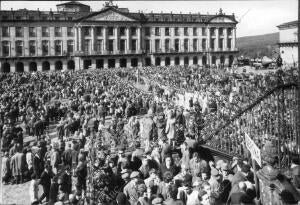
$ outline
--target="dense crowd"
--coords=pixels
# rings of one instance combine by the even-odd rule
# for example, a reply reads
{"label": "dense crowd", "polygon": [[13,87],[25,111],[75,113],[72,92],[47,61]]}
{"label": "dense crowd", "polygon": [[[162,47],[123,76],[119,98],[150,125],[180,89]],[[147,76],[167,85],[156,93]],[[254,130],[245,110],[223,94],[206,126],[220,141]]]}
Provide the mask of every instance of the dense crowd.
{"label": "dense crowd", "polygon": [[[197,143],[203,138],[205,129],[215,129],[250,102],[278,83],[278,79],[286,82],[295,79],[290,70],[282,73],[279,79],[271,74],[264,76],[257,75],[243,80],[229,72],[220,72],[216,70],[187,68],[148,68],[134,69],[120,69],[43,73],[0,74],[0,129],[3,157],[2,175],[4,183],[18,184],[30,181],[31,202],[36,205],[45,201],[49,204],[82,204],[86,203],[134,205],[161,204],[182,204],[186,205],[215,204],[256,204],[257,190],[254,185],[253,170],[247,161],[235,158],[229,162],[220,160],[216,161],[204,151],[198,149]],[[166,95],[162,92],[145,92],[133,86],[137,82],[145,85],[149,80],[153,83],[149,89],[159,90],[164,82],[168,86],[172,85],[174,90],[180,88],[199,91],[205,97],[192,102],[187,109],[177,106],[172,101],[173,91]],[[287,192],[282,198],[290,202],[299,199]],[[54,138],[48,131],[53,125],[56,131]],[[38,186],[43,186],[43,194],[38,196]],[[31,141],[26,140],[25,136],[34,137]],[[293,159],[294,165],[299,168],[297,160]],[[155,101],[154,96],[165,100]],[[299,175],[291,175],[294,180]],[[128,149],[134,152],[127,153]]]}

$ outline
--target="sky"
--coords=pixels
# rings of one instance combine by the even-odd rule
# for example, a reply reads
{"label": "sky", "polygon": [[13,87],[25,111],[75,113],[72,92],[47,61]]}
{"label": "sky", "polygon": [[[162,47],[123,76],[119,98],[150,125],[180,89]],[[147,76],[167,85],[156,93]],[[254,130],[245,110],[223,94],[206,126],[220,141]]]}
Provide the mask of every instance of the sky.
{"label": "sky", "polygon": [[[226,14],[230,14],[234,13],[239,23],[237,26],[237,37],[257,35],[278,32],[278,25],[286,22],[293,21],[298,19],[298,0],[258,0],[254,1],[250,0],[230,1],[222,0],[216,1],[212,0],[208,1],[204,1],[200,0],[196,1],[149,1],[114,1],[115,4],[122,8],[127,8],[134,13],[139,11],[160,13],[161,12],[167,13],[171,12],[176,13],[190,13],[214,14],[218,12],[221,7]],[[56,10],[56,4],[68,2],[66,1],[2,1],[1,8],[2,10],[19,9],[37,10],[38,8],[41,10]],[[101,9],[105,1],[78,1],[91,6],[93,12]]]}

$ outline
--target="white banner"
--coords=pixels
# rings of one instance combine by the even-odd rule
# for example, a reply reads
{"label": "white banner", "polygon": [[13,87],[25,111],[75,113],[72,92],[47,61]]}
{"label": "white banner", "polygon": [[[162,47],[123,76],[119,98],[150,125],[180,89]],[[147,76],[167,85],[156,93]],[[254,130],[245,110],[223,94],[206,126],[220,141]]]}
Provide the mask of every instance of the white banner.
{"label": "white banner", "polygon": [[249,136],[246,132],[245,135],[245,144],[249,151],[250,151],[252,158],[253,159],[261,166],[259,167],[262,167],[261,160],[261,154],[260,150],[254,142]]}

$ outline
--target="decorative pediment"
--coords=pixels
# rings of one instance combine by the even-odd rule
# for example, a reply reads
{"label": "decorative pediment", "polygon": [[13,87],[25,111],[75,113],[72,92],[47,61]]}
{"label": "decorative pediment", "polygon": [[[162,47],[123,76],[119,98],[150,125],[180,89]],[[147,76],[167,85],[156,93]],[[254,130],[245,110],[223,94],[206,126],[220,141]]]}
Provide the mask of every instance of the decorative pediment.
{"label": "decorative pediment", "polygon": [[122,14],[112,10],[109,10],[102,13],[100,11],[100,13],[93,16],[89,17],[83,20],[86,21],[136,21],[136,20],[126,16]]}
{"label": "decorative pediment", "polygon": [[220,16],[216,17],[210,20],[212,21],[209,22],[214,23],[236,23],[236,22],[229,18],[225,16]]}

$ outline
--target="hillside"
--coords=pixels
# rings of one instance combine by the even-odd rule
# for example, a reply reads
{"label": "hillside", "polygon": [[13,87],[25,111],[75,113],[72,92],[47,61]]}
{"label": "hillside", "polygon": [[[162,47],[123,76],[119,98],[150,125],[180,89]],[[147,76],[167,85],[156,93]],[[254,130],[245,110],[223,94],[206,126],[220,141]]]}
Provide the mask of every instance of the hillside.
{"label": "hillside", "polygon": [[274,54],[274,50],[278,51],[279,50],[277,44],[276,44],[279,40],[279,33],[271,33],[269,34],[253,36],[249,36],[237,38],[237,46],[239,49],[239,56],[250,57],[252,58],[265,56],[272,57]]}

